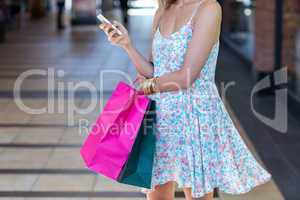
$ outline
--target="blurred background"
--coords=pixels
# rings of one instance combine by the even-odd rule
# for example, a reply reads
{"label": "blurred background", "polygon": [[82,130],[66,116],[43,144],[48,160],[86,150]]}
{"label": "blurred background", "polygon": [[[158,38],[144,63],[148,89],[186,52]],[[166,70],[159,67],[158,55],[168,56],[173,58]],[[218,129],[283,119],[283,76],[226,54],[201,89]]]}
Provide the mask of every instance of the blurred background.
{"label": "blurred background", "polygon": [[[98,29],[95,14],[97,9],[111,20],[115,19],[123,23],[128,29],[135,47],[144,55],[148,57],[151,52],[151,37],[150,33],[153,15],[157,6],[157,2],[150,0],[0,0],[0,7],[0,199],[144,199],[144,195],[136,188],[115,183],[91,172],[86,169],[79,154],[79,149],[86,136],[86,132],[81,131],[89,124],[95,120],[118,81],[136,77],[136,73],[133,65],[123,50],[109,44],[104,33]],[[241,135],[257,159],[273,176],[272,181],[255,189],[245,195],[232,196],[216,190],[216,199],[298,200],[300,184],[300,91],[299,87],[300,73],[300,4],[298,0],[219,0],[223,10],[223,19],[220,52],[216,75],[216,83],[228,110]],[[80,112],[80,108],[87,108],[96,97],[96,108],[84,113]],[[175,199],[183,199],[182,190],[177,190]],[[94,90],[88,90],[85,86],[92,83]],[[34,109],[35,113],[30,113],[23,107]],[[113,69],[119,73],[110,73]],[[75,92],[69,96],[70,90]],[[34,73],[28,76],[27,72]]]}

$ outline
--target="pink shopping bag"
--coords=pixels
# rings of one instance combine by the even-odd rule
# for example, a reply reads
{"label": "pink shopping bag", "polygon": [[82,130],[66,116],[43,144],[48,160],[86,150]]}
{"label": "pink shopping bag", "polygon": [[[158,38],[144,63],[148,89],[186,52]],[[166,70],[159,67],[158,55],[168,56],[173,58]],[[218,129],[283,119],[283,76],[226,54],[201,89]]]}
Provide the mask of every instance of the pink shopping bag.
{"label": "pink shopping bag", "polygon": [[80,150],[80,153],[86,165],[90,170],[94,171],[114,180],[116,181],[124,165],[128,158],[130,153],[148,105],[150,101],[149,98],[142,94],[139,94],[135,89],[124,82],[120,81],[110,97],[96,121],[93,125],[89,133]]}

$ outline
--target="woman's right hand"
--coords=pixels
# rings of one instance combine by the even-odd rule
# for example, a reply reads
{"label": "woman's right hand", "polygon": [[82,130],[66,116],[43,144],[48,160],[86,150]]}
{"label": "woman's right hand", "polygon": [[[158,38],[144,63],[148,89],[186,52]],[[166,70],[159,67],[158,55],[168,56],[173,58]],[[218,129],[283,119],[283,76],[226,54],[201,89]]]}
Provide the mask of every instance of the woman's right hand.
{"label": "woman's right hand", "polygon": [[136,88],[140,88],[141,84],[146,78],[147,77],[145,77],[139,73],[137,71],[137,75],[134,81],[134,84],[138,87]]}
{"label": "woman's right hand", "polygon": [[136,90],[138,91],[138,94],[144,94],[144,91],[142,89],[142,84],[146,78],[146,77],[142,75],[139,73],[138,72],[134,82],[136,86]]}
{"label": "woman's right hand", "polygon": [[98,27],[101,29],[105,32],[108,37],[108,39],[111,43],[113,45],[121,47],[125,49],[128,49],[131,45],[131,40],[128,33],[127,29],[120,23],[114,20],[113,25],[118,28],[119,32],[120,30],[122,34],[120,35],[116,32],[118,31],[114,29],[111,24],[107,23],[103,23]]}

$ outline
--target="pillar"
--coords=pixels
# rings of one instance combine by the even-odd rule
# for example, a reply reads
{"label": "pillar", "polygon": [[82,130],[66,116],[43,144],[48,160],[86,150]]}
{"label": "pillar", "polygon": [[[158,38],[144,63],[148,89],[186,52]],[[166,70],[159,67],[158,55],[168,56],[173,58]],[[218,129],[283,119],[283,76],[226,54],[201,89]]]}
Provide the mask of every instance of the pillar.
{"label": "pillar", "polygon": [[300,30],[300,4],[299,0],[285,0],[284,2],[283,13],[283,39],[282,60],[282,65],[286,67],[288,67],[288,71],[290,76],[296,76],[297,62],[297,34],[299,34]]}
{"label": "pillar", "polygon": [[256,2],[255,19],[255,39],[254,62],[254,66],[256,71],[260,74],[267,74],[273,71],[275,66],[275,36],[276,4],[276,0],[260,0]]}

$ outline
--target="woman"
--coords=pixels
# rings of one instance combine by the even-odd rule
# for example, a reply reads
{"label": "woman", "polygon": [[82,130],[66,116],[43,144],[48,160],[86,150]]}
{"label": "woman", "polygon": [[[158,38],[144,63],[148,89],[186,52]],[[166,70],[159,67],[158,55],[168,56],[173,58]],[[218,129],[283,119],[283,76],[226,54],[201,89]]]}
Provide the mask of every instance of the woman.
{"label": "woman", "polygon": [[270,180],[271,175],[259,165],[242,140],[223,104],[217,90],[214,80],[216,63],[219,49],[219,40],[221,20],[221,9],[217,1],[213,0],[162,0],[155,14],[152,29],[153,38],[152,55],[148,62],[133,46],[126,30],[121,24],[115,22],[116,26],[124,33],[120,36],[114,31],[110,32],[111,26],[106,24],[100,26],[108,35],[109,40],[112,44],[120,46],[126,51],[133,62],[138,72],[142,76],[141,85],[143,91],[156,101],[158,131],[152,178],[152,190],[147,191],[147,198],[151,200],[174,199],[175,182],[184,192],[187,200],[196,199],[209,200],[213,198],[212,190],[217,187],[221,191],[233,194],[246,193],[254,187]]}

